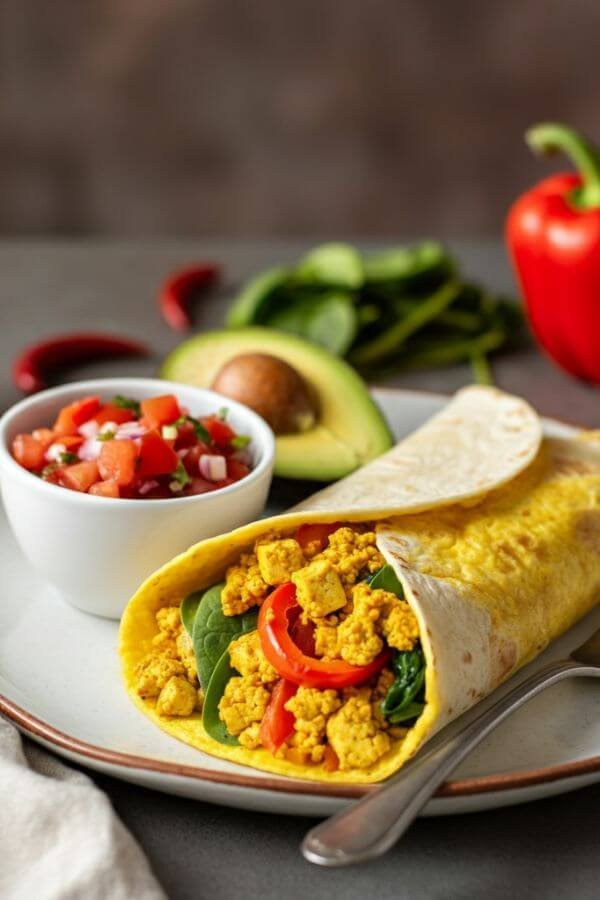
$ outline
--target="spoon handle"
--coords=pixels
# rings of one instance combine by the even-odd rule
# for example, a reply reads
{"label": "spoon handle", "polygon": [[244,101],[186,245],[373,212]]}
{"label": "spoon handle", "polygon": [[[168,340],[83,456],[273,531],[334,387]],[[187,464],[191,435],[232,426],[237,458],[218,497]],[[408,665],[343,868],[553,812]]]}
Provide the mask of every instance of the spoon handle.
{"label": "spoon handle", "polygon": [[383,854],[399,839],[440,785],[472,749],[509,715],[550,685],[572,676],[600,676],[600,667],[586,666],[569,659],[550,663],[538,671],[453,735],[427,752],[420,754],[398,774],[386,782],[378,789],[314,828],[306,835],[301,848],[306,859],[318,865],[337,867],[368,860]]}

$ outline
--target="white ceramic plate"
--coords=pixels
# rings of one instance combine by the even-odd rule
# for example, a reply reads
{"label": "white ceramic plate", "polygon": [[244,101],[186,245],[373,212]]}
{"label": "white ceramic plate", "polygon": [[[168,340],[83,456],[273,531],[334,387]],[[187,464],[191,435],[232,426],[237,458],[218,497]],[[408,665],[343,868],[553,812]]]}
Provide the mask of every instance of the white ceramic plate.
{"label": "white ceramic plate", "polygon": [[[2,575],[2,600],[0,604],[0,711],[14,721],[22,731],[59,754],[116,777],[167,792],[233,806],[277,813],[328,815],[369,788],[328,786],[275,777],[207,756],[166,736],[133,707],[122,688],[116,651],[117,623],[92,617],[67,605],[28,568],[9,532],[4,515],[0,513],[0,571]],[[573,680],[550,689],[507,720],[464,763],[426,808],[426,814],[456,813],[508,805],[570,790],[600,780],[600,691],[596,682]],[[442,396],[393,390],[375,392],[399,438],[413,430],[447,402]],[[564,656],[600,625],[600,610],[595,611],[531,665],[539,666],[549,659]],[[547,422],[549,432],[571,434],[570,426]],[[281,496],[281,502],[299,499]]]}

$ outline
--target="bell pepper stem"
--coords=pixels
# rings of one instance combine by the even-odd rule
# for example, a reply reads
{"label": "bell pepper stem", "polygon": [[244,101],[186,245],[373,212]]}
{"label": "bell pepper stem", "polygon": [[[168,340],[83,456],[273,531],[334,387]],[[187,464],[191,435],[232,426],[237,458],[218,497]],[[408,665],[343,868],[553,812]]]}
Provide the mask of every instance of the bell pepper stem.
{"label": "bell pepper stem", "polygon": [[583,209],[592,208],[600,206],[600,155],[592,145],[581,135],[567,126],[557,123],[543,123],[533,127],[526,132],[525,138],[528,145],[534,152],[549,155],[560,151],[570,157],[582,178],[582,184],[577,190],[573,192],[572,199],[576,206]]}

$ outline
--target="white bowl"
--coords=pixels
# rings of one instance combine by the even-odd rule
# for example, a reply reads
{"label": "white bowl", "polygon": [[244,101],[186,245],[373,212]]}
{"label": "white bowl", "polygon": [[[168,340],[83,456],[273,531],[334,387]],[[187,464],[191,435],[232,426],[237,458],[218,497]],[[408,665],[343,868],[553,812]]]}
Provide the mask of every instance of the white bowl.
{"label": "white bowl", "polygon": [[[115,378],[76,382],[37,394],[11,407],[0,420],[0,484],[4,505],[13,531],[28,561],[74,606],[102,617],[119,618],[129,597],[149,574],[197,541],[230,530],[258,517],[263,510],[271,480],[275,447],[273,433],[265,421],[247,407],[212,391],[155,379]],[[225,405],[229,410],[229,420],[237,432],[250,435],[255,464],[250,474],[240,481],[214,492],[195,496],[166,499],[110,499],[77,492],[45,482],[19,465],[9,451],[15,435],[52,424],[60,408],[86,395],[97,394],[106,400],[119,393],[139,400],[167,393],[174,393],[194,417],[212,414]]]}

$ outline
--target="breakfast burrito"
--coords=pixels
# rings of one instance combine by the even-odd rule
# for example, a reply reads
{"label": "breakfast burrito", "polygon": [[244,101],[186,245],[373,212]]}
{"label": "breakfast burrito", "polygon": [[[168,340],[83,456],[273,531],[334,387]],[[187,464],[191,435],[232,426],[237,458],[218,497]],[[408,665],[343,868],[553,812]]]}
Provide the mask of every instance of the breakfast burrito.
{"label": "breakfast burrito", "polygon": [[594,606],[600,587],[600,453],[592,432],[575,438],[543,437],[540,419],[525,401],[491,388],[473,387],[460,391],[439,414],[390,451],[343,480],[320,491],[285,514],[262,520],[195,545],[151,576],[128,603],[121,625],[120,651],[127,690],[138,708],[165,732],[209,754],[266,771],[305,779],[347,783],[376,782],[396,772],[434,733],[492,691]]}

